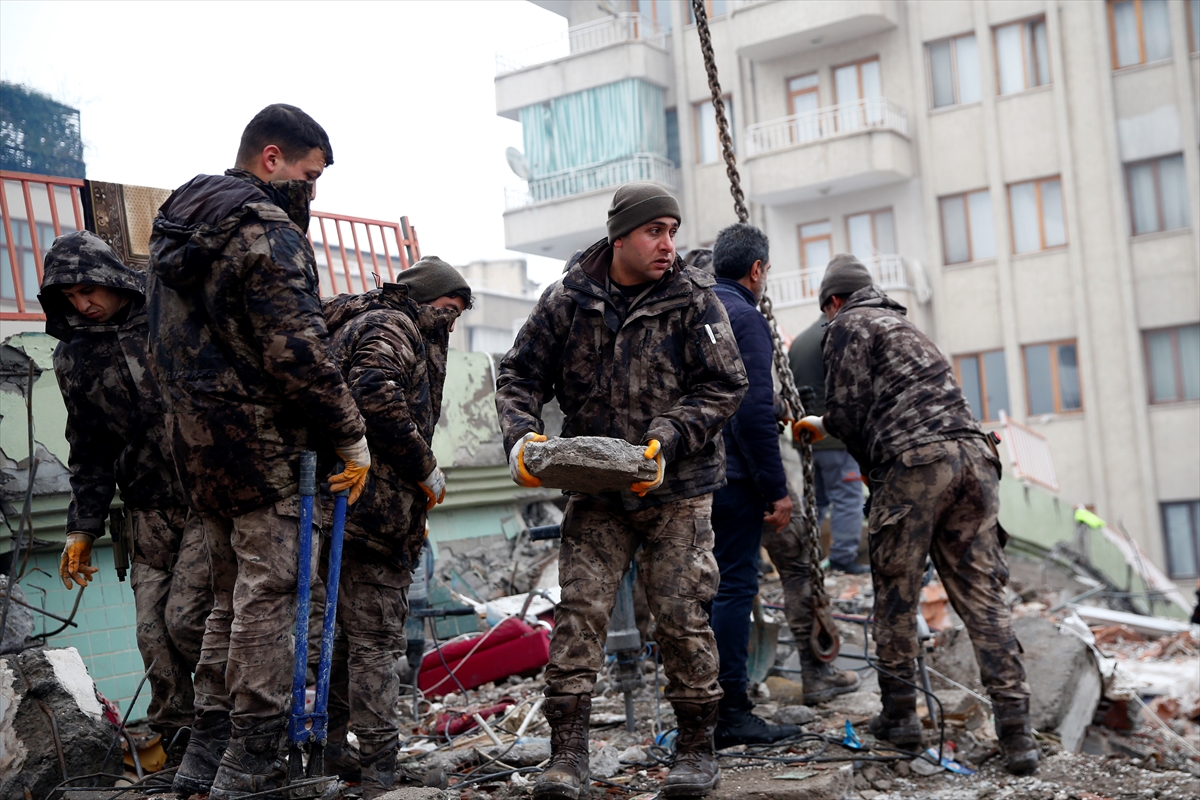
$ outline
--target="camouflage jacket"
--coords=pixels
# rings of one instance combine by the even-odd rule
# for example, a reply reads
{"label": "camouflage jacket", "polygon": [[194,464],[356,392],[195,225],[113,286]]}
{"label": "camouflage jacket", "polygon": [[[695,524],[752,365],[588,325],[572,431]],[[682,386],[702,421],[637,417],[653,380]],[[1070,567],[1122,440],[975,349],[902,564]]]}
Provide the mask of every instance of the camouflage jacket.
{"label": "camouflage jacket", "polygon": [[151,235],[148,299],[152,355],[164,395],[175,460],[193,508],[234,517],[296,493],[300,451],[349,445],[365,435],[365,426],[339,370],[328,355],[326,326],[318,297],[319,286],[313,251],[306,237],[310,185],[301,181],[265,183],[243,170],[228,170],[224,176],[198,176],[175,191],[159,210]]}
{"label": "camouflage jacket", "polygon": [[633,511],[714,491],[725,483],[722,428],[736,410],[749,385],[725,308],[712,290],[715,280],[679,260],[647,293],[632,303],[609,293],[607,275],[613,252],[606,240],[600,240],[573,262],[566,275],[543,294],[499,368],[496,403],[507,452],[525,432],[543,433],[542,405],[557,396],[565,418],[561,436],[608,436],[639,444],[658,438],[667,464],[662,486],[641,498],[626,490],[608,499]]}
{"label": "camouflage jacket", "polygon": [[971,413],[949,363],[938,347],[905,317],[906,309],[872,285],[854,292],[826,329],[823,347],[826,377],[826,412],[823,419],[829,433],[841,439],[865,473],[886,464],[908,449],[933,442],[985,436]]}
{"label": "camouflage jacket", "polygon": [[362,496],[349,512],[345,529],[347,547],[360,547],[406,570],[412,570],[424,538],[426,497],[417,484],[438,466],[430,445],[439,416],[446,368],[449,327],[459,312],[412,303],[405,286],[389,284],[361,295],[340,295],[323,302],[331,337],[330,349],[367,424],[367,435],[372,455],[372,468]]}
{"label": "camouflage jacket", "polygon": [[[59,238],[46,257],[40,300],[46,315],[46,331],[60,340],[52,361],[67,411],[66,437],[69,444],[72,495],[68,511],[67,530],[101,536],[115,487],[119,487],[125,506],[131,509],[167,509],[186,505],[172,462],[159,390],[150,369],[144,296],[144,275],[122,264],[109,247],[93,234],[79,231]],[[81,283],[101,285],[129,292],[134,298],[108,323],[93,323],[78,313],[56,288]]]}

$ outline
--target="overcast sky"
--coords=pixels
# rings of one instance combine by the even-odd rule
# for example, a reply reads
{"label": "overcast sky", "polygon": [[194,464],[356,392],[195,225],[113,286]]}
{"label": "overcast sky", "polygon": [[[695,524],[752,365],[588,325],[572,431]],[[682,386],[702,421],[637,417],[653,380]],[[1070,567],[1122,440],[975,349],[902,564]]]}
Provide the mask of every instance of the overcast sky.
{"label": "overcast sky", "polygon": [[28,85],[80,109],[88,178],[172,189],[199,173],[219,173],[232,164],[242,128],[259,109],[272,102],[294,103],[312,115],[329,133],[336,162],[319,181],[315,209],[388,220],[407,215],[418,230],[422,251],[461,264],[474,259],[520,257],[529,259],[531,277],[543,285],[561,272],[560,262],[504,250],[503,186],[519,184],[503,159],[506,146],[521,147],[520,124],[495,115],[494,54],[545,42],[566,29],[566,19],[522,0],[404,0],[400,2],[4,2],[0,4],[0,73],[3,79]]}

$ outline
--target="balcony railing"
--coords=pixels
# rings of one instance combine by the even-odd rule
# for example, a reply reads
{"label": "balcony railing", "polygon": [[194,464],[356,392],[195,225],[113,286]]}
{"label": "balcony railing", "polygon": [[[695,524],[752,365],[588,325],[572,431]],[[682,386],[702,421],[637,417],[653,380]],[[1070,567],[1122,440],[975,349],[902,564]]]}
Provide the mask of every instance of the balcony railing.
{"label": "balcony railing", "polygon": [[905,110],[881,97],[872,97],[821,108],[749,126],[746,131],[747,156],[751,157],[791,147],[869,130],[890,130],[908,136]]}
{"label": "balcony railing", "polygon": [[[865,265],[872,274],[875,283],[882,291],[903,290],[914,292],[920,302],[927,302],[932,293],[923,269],[919,262],[894,254],[879,254],[865,261]],[[817,301],[821,282],[825,271],[825,264],[820,267],[770,274],[768,288],[774,307],[794,306]]]}
{"label": "balcony railing", "polygon": [[505,189],[505,210],[509,211],[539,203],[561,199],[599,190],[612,188],[631,181],[652,181],[671,188],[678,188],[678,171],[670,160],[657,155],[642,153],[620,160],[560,171],[529,180],[527,189]]}
{"label": "balcony railing", "polygon": [[41,320],[45,318],[36,299],[42,278],[43,256],[56,237],[64,233],[84,229],[84,217],[80,194],[85,184],[83,180],[12,172],[0,172],[0,312],[0,320]]}
{"label": "balcony railing", "polygon": [[496,75],[499,76],[558,59],[595,50],[615,44],[633,41],[643,41],[666,50],[666,31],[657,29],[652,18],[636,13],[622,13],[608,18],[572,27],[568,31],[549,41],[513,52],[496,54]]}
{"label": "balcony railing", "polygon": [[321,296],[342,293],[365,292],[377,287],[383,280],[394,281],[397,273],[409,267],[422,257],[415,227],[411,226],[407,217],[401,217],[399,222],[368,219],[313,210],[307,237],[312,245],[319,272]]}

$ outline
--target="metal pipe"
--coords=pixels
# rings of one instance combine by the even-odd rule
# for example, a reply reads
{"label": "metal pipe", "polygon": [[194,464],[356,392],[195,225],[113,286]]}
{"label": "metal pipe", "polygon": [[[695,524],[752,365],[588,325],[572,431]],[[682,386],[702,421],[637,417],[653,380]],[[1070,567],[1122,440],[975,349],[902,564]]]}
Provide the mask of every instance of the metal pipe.
{"label": "metal pipe", "polygon": [[294,630],[294,662],[292,692],[292,711],[288,729],[290,743],[289,778],[293,780],[303,777],[303,767],[299,747],[311,737],[304,727],[305,719],[307,660],[307,646],[311,597],[312,533],[315,497],[317,489],[316,478],[316,452],[304,451],[301,455],[299,491],[301,498],[301,513],[299,527],[299,546],[297,584],[297,607]]}

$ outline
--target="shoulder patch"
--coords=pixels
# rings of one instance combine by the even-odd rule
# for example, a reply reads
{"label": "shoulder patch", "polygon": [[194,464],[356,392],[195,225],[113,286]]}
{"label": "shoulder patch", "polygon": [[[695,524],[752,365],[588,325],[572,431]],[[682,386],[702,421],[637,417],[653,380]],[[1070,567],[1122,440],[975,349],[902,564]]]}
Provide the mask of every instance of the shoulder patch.
{"label": "shoulder patch", "polygon": [[684,275],[696,285],[702,287],[712,287],[716,285],[716,278],[704,271],[690,266],[683,267]]}

